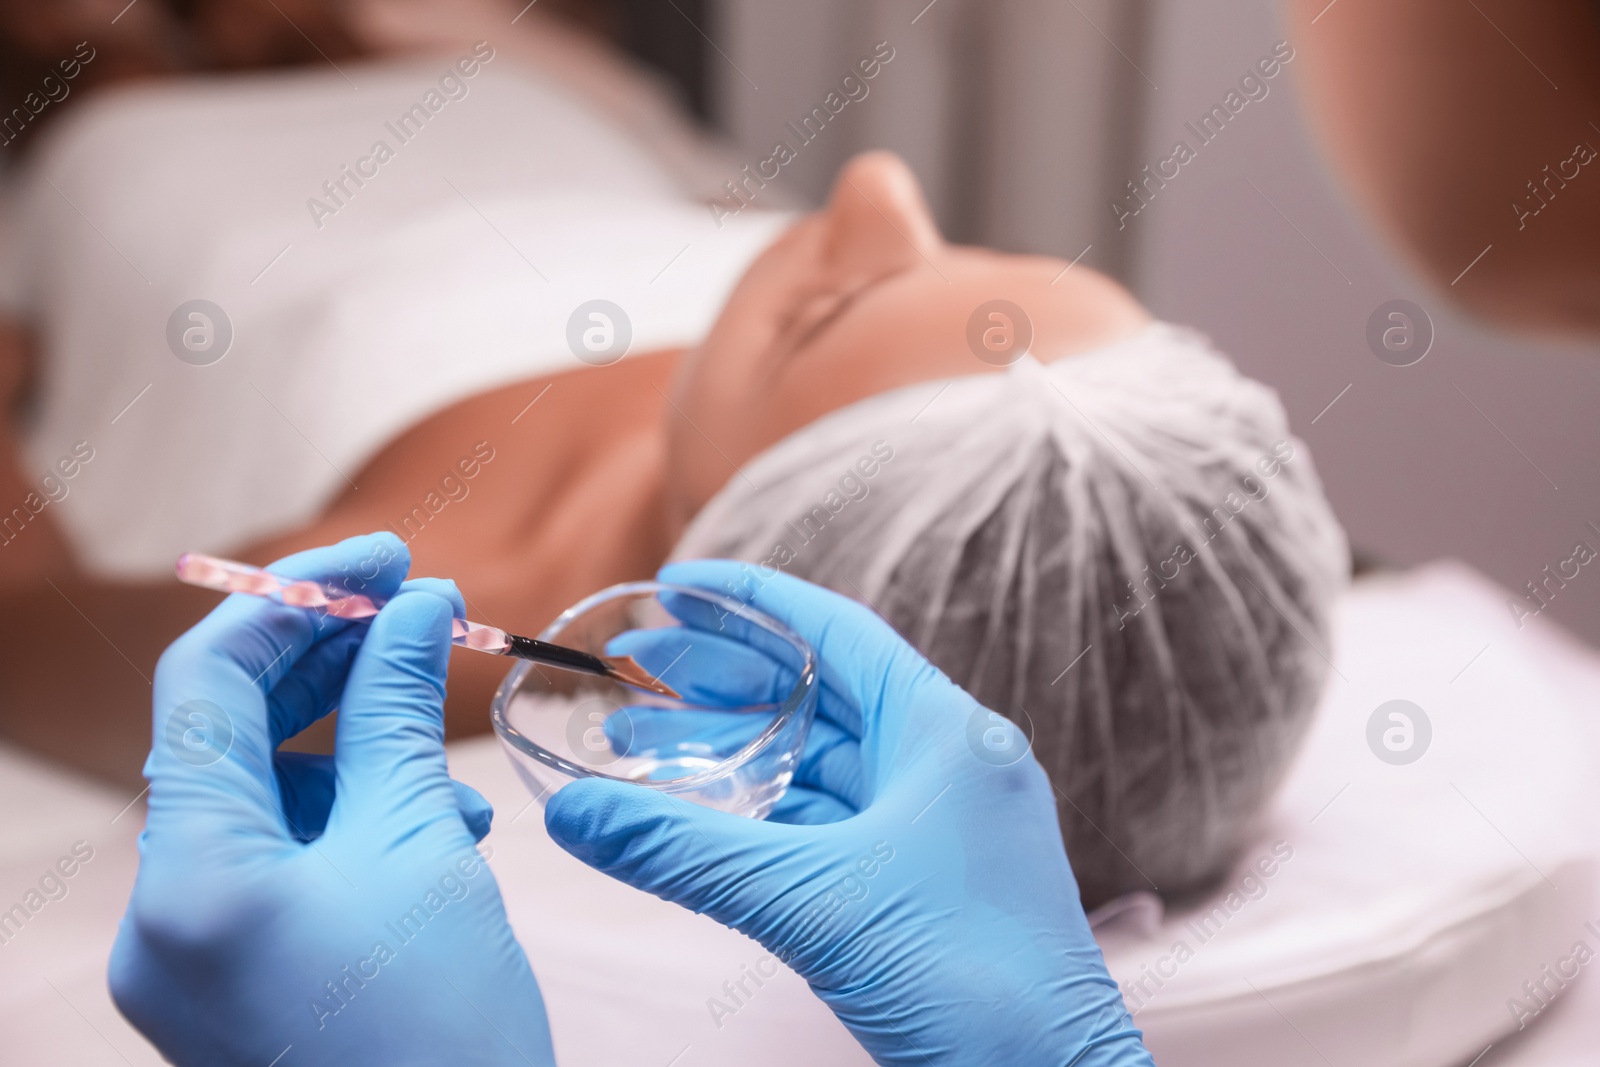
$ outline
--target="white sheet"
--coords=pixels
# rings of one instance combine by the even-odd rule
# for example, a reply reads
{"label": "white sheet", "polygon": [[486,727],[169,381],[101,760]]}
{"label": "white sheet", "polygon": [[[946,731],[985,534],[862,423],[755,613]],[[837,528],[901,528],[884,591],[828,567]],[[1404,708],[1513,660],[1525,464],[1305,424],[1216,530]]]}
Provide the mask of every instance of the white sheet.
{"label": "white sheet", "polygon": [[[705,920],[611,882],[565,856],[545,836],[540,816],[491,739],[452,746],[453,772],[483,791],[497,807],[492,861],[516,926],[544,987],[561,1062],[567,1067],[633,1062],[698,1067],[726,1064],[865,1064],[869,1061],[796,978],[769,982],[746,1008],[716,1027],[705,1001],[762,952],[751,943]],[[32,762],[12,750],[0,750],[0,903],[18,899],[49,863],[79,839],[93,842],[96,857],[73,879],[67,899],[47,905],[11,943],[0,945],[0,1021],[9,1063],[154,1064],[160,1060],[116,1015],[103,986],[105,960],[134,870],[139,805],[111,822],[129,799]],[[1517,658],[1577,708],[1600,707],[1600,656],[1546,627],[1497,630],[1470,648],[1463,622],[1492,623],[1504,595],[1458,565],[1435,565],[1399,578],[1357,584],[1347,620],[1431,620],[1454,635],[1442,643],[1425,641],[1428,626],[1377,654],[1353,641],[1335,657],[1342,672],[1388,693],[1386,672],[1409,661],[1455,664],[1438,680],[1409,675],[1407,685],[1438,686],[1438,695],[1412,694],[1435,707],[1500,654]],[[1590,1067],[1600,1046],[1600,981],[1581,981],[1518,1039],[1499,1038],[1475,1067]],[[1325,1062],[1302,1047],[1283,1017],[1274,1016],[1277,1028],[1228,1062],[1235,1067],[1278,1067]],[[1600,751],[1600,728],[1585,716],[1591,743],[1572,743],[1568,758],[1588,765]],[[1541,848],[1538,829],[1502,819],[1502,829],[1525,850]],[[1360,793],[1355,784],[1316,821],[1319,827],[1347,805],[1351,818],[1360,814]],[[1294,1003],[1274,1002],[1316,1040],[1327,1041]],[[1473,784],[1478,804],[1501,815],[1492,785]],[[1480,725],[1492,735],[1519,722],[1513,709]],[[1507,849],[1505,840],[1488,831],[1460,847]],[[1164,1049],[1151,1029],[1162,1067],[1183,1063],[1183,1049]],[[1336,1021],[1349,1029],[1395,1021],[1369,1016]],[[1437,1062],[1437,1067],[1467,1067],[1471,1054]],[[1305,859],[1309,869],[1316,853],[1301,851],[1284,871]],[[1292,792],[1282,817],[1300,817]],[[1488,641],[1478,662],[1449,680]],[[1347,862],[1357,865],[1367,856],[1356,848]],[[1272,993],[1270,974],[1257,984]]]}
{"label": "white sheet", "polygon": [[[313,518],[379,448],[409,425],[475,392],[583,366],[567,345],[567,321],[582,302],[605,298],[632,320],[632,353],[692,343],[704,336],[732,285],[788,218],[751,210],[719,225],[664,166],[571,93],[505,55],[490,62],[403,144],[394,132],[396,119],[434,90],[457,57],[350,64],[345,73],[318,70],[190,80],[117,91],[69,115],[0,199],[0,306],[35,322],[43,348],[38,411],[24,443],[31,465],[42,472],[85,441],[95,456],[52,509],[86,568],[106,576],[164,575],[184,549],[221,552]],[[168,349],[168,316],[194,298],[219,305],[233,326],[233,346],[217,363],[194,367]],[[381,141],[394,152],[359,188],[343,176]],[[341,180],[348,197],[335,215],[312,215],[307,202],[336,203],[323,186]]]}

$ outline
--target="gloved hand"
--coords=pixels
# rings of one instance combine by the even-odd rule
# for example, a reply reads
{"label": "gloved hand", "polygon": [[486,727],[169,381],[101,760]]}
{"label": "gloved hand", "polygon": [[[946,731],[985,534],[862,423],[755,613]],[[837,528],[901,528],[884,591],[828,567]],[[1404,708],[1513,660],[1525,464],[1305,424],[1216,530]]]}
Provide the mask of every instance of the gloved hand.
{"label": "gloved hand", "polygon": [[[290,557],[271,566],[275,573],[320,580],[367,581],[363,593],[394,598],[370,624],[352,624],[248,596],[232,596],[164,653],[154,683],[154,743],[144,771],[151,785],[139,873],[110,961],[110,989],[121,1012],[175,1064],[552,1064],[553,1056],[540,993],[524,953],[511,932],[493,875],[473,846],[489,826],[487,802],[449,778],[442,744],[442,710],[451,618],[463,605],[452,584],[429,579],[401,584],[409,564],[408,551],[393,535],[373,535]],[[334,760],[276,754],[277,745],[336,707],[340,709]]]}
{"label": "gloved hand", "polygon": [[[627,883],[707,915],[752,937],[805,978],[879,1064],[1139,1066],[1151,1063],[1091,935],[1062,843],[1050,784],[1015,728],[959,690],[866,607],[781,574],[763,582],[747,601],[806,637],[819,655],[822,687],[817,720],[781,814],[789,823],[749,820],[625,783],[580,778],[552,796],[545,813],[553,838],[579,859]],[[666,567],[661,581],[722,591],[750,586],[746,564],[692,562]],[[738,619],[685,615],[682,621],[720,639],[719,624],[738,637]],[[756,701],[779,698],[794,678],[769,669],[764,693],[745,694]],[[740,661],[727,673],[749,679],[763,674]]]}

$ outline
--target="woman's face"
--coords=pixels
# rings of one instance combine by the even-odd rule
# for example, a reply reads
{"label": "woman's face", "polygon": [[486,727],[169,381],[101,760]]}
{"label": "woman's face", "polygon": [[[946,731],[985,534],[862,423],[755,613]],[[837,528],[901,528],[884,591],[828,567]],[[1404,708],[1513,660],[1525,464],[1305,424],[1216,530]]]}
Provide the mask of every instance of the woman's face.
{"label": "woman's face", "polygon": [[983,331],[1004,348],[1006,323],[978,312],[989,301],[1005,300],[1021,308],[1032,325],[1031,353],[1048,361],[1131,335],[1148,317],[1128,293],[1099,273],[1049,257],[1013,255],[946,244],[938,233],[914,176],[899,158],[885,152],[859,156],[842,170],[826,208],[801,220],[761,255],[739,283],[704,343],[684,359],[669,412],[667,489],[674,536],[744,463],[793,431],[838,408],[887,390],[923,381],[997,371],[1006,353],[969,345],[969,322],[977,313]]}

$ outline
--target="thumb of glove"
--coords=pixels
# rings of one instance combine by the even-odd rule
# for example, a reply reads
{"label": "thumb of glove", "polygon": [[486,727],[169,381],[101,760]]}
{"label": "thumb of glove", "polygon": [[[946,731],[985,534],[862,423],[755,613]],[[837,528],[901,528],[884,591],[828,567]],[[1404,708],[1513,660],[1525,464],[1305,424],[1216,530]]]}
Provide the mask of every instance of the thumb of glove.
{"label": "thumb of glove", "polygon": [[787,887],[784,868],[794,861],[799,841],[786,850],[774,839],[795,833],[793,828],[757,822],[645,788],[601,779],[580,779],[560,789],[548,802],[545,813],[547,830],[560,846],[581,861],[625,883],[714,919],[763,941],[762,914]]}
{"label": "thumb of glove", "polygon": [[410,581],[379,613],[358,650],[342,694],[336,740],[337,808],[367,818],[427,819],[447,813],[459,818],[454,788],[448,772],[444,749],[443,703],[452,614],[459,610],[459,595],[449,583],[423,579]]}

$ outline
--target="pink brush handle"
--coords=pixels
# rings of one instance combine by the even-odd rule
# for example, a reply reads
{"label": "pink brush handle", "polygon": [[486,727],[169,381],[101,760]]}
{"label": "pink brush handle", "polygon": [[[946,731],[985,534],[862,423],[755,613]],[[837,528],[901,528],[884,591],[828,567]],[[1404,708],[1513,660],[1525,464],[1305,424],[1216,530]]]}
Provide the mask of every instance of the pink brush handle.
{"label": "pink brush handle", "polygon": [[[287,579],[250,565],[191,552],[180,555],[175,569],[177,577],[185,583],[227,593],[243,593],[271,599],[291,606],[325,611],[330,616],[350,620],[364,620],[376,615],[385,602],[312,581]],[[455,618],[453,622],[453,643],[484,652],[503,653],[511,646],[507,634],[499,628]]]}

